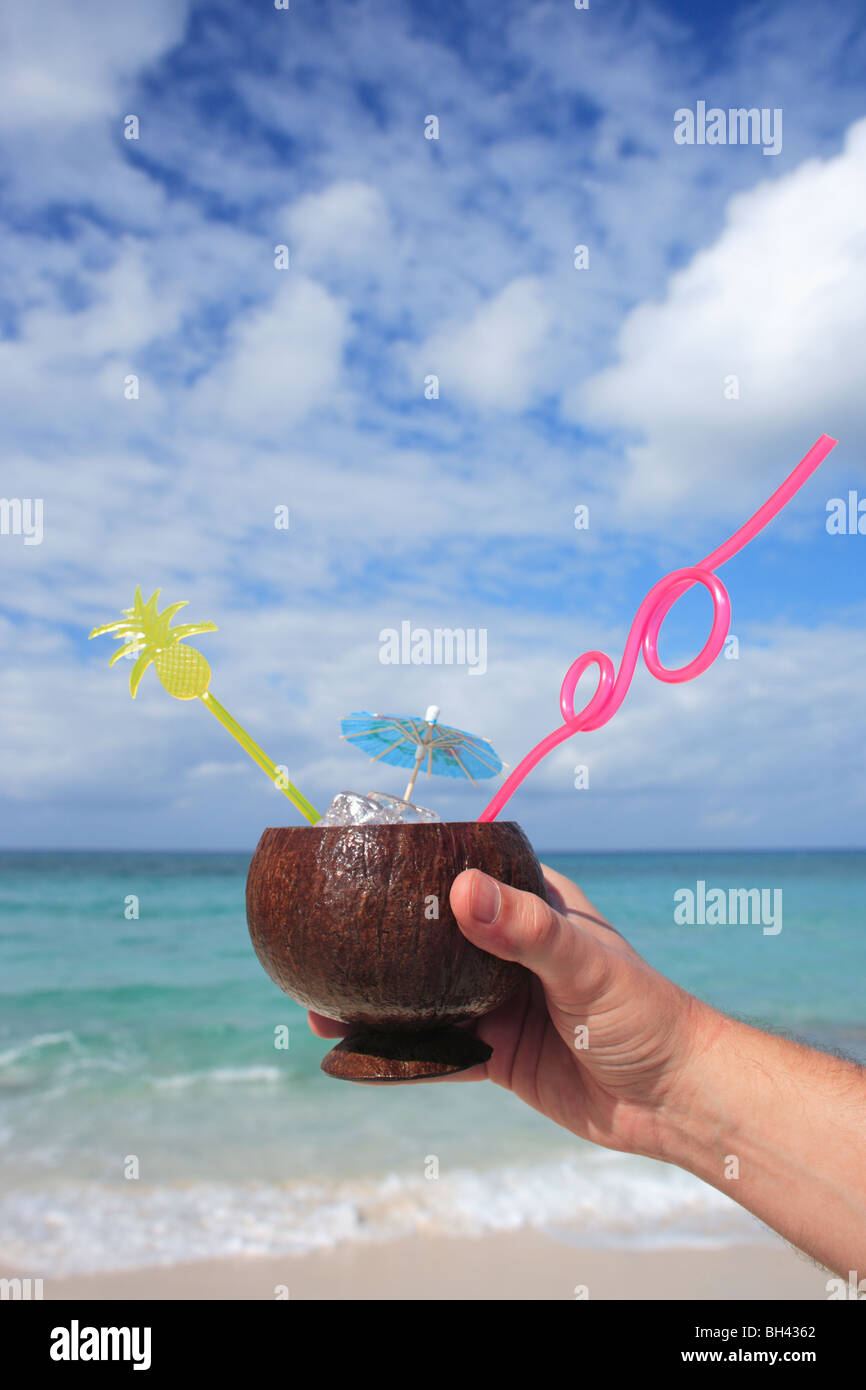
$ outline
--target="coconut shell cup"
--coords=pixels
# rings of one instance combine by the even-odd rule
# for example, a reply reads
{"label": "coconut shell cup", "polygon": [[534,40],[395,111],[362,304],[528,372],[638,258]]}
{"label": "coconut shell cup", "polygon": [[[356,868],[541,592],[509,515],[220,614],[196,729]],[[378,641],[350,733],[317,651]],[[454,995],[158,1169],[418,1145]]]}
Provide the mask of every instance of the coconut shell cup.
{"label": "coconut shell cup", "polygon": [[462,870],[476,866],[504,882],[547,898],[542,871],[527,837],[515,822],[426,823],[265,829],[254,855],[247,879],[247,918],[255,952],[270,978],[301,1005],[356,1027],[325,1057],[321,1068],[329,1075],[353,1081],[380,1082],[418,1080],[459,1072],[489,1059],[493,1050],[465,1026],[509,999],[529,977],[525,968],[481,951],[462,935],[449,905],[450,886]]}

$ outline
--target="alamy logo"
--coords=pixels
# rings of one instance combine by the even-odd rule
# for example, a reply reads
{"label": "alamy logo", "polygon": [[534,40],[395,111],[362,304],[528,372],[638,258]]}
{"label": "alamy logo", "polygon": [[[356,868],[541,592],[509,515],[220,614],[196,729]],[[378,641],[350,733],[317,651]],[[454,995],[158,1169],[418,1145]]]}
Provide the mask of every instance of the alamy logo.
{"label": "alamy logo", "polygon": [[782,929],[782,889],[708,889],[705,881],[699,880],[695,889],[681,888],[674,892],[674,922],[679,925],[762,925],[764,935],[777,935]]}
{"label": "alamy logo", "polygon": [[24,545],[37,545],[43,542],[43,498],[0,498],[0,535],[24,536]]}
{"label": "alamy logo", "polygon": [[51,1332],[50,1358],[57,1361],[132,1361],[134,1370],[149,1370],[151,1365],[151,1327],[110,1327],[80,1326],[78,1319],[73,1319],[69,1327],[57,1326]]}
{"label": "alamy logo", "polygon": [[847,500],[842,498],[830,498],[826,505],[827,517],[825,525],[827,533],[831,535],[866,535],[866,497],[861,499],[856,490],[848,490]]}
{"label": "alamy logo", "polygon": [[380,649],[378,658],[382,664],[443,665],[467,666],[469,676],[485,674],[487,669],[487,629],[413,628],[409,621],[402,621],[399,631],[393,628],[382,629],[379,634]]}
{"label": "alamy logo", "polygon": [[675,111],[673,137],[676,144],[685,145],[761,144],[763,155],[778,155],[782,148],[782,108],[708,108],[706,101],[697,101],[695,112],[688,108],[680,108]]}
{"label": "alamy logo", "polygon": [[0,1301],[20,1301],[43,1300],[43,1278],[14,1278],[0,1278]]}
{"label": "alamy logo", "polygon": [[825,1285],[829,1301],[842,1300],[863,1301],[866,1297],[866,1278],[862,1279],[858,1277],[858,1271],[849,1271],[848,1282],[841,1278],[830,1278]]}

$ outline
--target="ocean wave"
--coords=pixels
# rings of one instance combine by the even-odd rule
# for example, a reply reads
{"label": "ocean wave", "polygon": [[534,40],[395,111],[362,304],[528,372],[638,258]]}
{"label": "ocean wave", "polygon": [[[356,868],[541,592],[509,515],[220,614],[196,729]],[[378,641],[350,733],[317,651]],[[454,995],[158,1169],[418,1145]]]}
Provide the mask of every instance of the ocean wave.
{"label": "ocean wave", "polygon": [[382,1242],[418,1234],[471,1236],[533,1228],[576,1246],[623,1249],[726,1245],[770,1239],[763,1227],[723,1194],[681,1171],[607,1152],[560,1161],[507,1166],[485,1170],[462,1168],[435,1179],[403,1174],[286,1185],[201,1183],[173,1186],[70,1184],[48,1191],[14,1191],[0,1198],[1,1261],[44,1277],[243,1255],[295,1255],[347,1243]]}
{"label": "ocean wave", "polygon": [[53,1047],[63,1045],[74,1047],[79,1046],[79,1041],[74,1033],[67,1031],[55,1033],[37,1034],[23,1042],[0,1053],[0,1067],[9,1066],[47,1047]]}
{"label": "ocean wave", "polygon": [[164,1077],[153,1078],[151,1084],[158,1089],[178,1089],[205,1084],[250,1084],[279,1082],[285,1080],[285,1074],[279,1067],[258,1065],[246,1067],[224,1067],[212,1068],[197,1072],[185,1073]]}
{"label": "ocean wave", "polygon": [[227,1085],[252,1088],[286,1081],[286,1069],[266,1064],[210,1066],[160,1075],[142,1069],[143,1055],[124,1042],[108,1040],[109,1051],[98,1050],[92,1045],[85,1045],[72,1032],[35,1036],[0,1053],[0,1095],[29,1091],[46,1107],[77,1092],[116,1081],[144,1092],[156,1090],[160,1092]]}
{"label": "ocean wave", "polygon": [[114,1079],[134,1077],[139,1061],[130,1051],[117,1050],[112,1054],[101,1054],[85,1044],[73,1032],[38,1035],[0,1054],[0,1095],[30,1092],[44,1108],[77,1092]]}

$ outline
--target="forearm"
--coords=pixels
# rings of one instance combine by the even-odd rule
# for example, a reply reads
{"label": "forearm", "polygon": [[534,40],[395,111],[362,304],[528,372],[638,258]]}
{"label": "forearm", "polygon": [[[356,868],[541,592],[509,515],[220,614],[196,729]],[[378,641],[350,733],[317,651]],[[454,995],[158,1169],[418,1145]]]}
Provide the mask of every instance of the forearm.
{"label": "forearm", "polygon": [[845,1277],[853,1270],[866,1277],[866,1071],[861,1067],[729,1019],[702,1005],[696,1011],[697,1047],[665,1115],[656,1156],[690,1171],[731,1197],[802,1250]]}

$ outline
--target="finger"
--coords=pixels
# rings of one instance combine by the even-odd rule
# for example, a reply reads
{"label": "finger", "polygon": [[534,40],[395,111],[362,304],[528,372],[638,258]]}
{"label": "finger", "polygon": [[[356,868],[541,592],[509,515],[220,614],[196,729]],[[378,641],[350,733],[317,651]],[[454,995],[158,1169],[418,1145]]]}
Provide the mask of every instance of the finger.
{"label": "finger", "polygon": [[544,875],[548,900],[556,911],[579,922],[593,932],[600,928],[604,931],[614,933],[622,942],[626,940],[621,933],[606,920],[590,901],[578,885],[564,875],[542,863],[541,867]]}
{"label": "finger", "polygon": [[604,920],[601,915],[586,896],[578,884],[548,865],[542,863],[541,866],[548,891],[549,902],[559,911],[574,910],[600,921]]}
{"label": "finger", "polygon": [[[308,1024],[311,1030],[316,1036],[325,1039],[346,1037],[357,1025],[352,1025],[333,1019],[310,1010],[307,1015]],[[469,1028],[475,1026],[472,1024],[461,1024],[456,1026]]]}
{"label": "finger", "polygon": [[563,1005],[578,1003],[582,998],[595,997],[600,993],[608,970],[607,953],[603,944],[577,922],[570,920],[534,894],[522,891],[496,881],[475,868],[459,875],[452,886],[450,901],[462,933],[478,947],[500,958],[521,963],[538,976],[545,988]]}
{"label": "finger", "polygon": [[314,1011],[310,1010],[307,1016],[309,1027],[316,1036],[326,1039],[335,1038],[341,1038],[347,1035],[351,1029],[351,1025],[329,1018]]}

